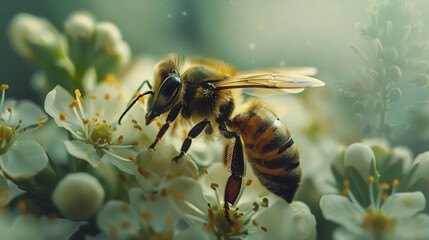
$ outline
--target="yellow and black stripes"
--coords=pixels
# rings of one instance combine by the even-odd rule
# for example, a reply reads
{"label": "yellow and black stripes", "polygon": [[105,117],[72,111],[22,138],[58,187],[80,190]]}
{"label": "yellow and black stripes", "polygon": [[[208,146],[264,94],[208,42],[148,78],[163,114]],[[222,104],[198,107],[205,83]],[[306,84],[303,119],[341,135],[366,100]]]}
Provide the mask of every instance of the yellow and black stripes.
{"label": "yellow and black stripes", "polygon": [[293,140],[289,131],[285,125],[270,111],[266,108],[260,105],[253,105],[248,112],[239,114],[232,120],[231,127],[239,132],[243,140],[247,155],[256,175],[260,181],[267,189],[285,199],[286,201],[291,202],[298,187],[301,177],[301,169],[299,161],[299,153],[296,145]]}

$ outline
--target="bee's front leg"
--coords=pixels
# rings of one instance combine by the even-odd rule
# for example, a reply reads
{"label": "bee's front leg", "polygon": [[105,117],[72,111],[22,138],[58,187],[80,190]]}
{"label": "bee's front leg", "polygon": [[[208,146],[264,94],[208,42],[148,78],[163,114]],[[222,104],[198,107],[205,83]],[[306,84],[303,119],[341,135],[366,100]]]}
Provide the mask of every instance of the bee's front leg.
{"label": "bee's front leg", "polygon": [[182,145],[180,154],[172,159],[172,161],[176,161],[177,162],[180,158],[184,156],[189,149],[192,143],[192,139],[198,136],[203,130],[206,126],[210,125],[210,120],[208,119],[204,119],[204,120],[200,122],[192,128],[188,134],[187,138],[184,141]]}
{"label": "bee's front leg", "polygon": [[172,122],[176,119],[181,110],[183,106],[183,102],[180,102],[176,104],[169,113],[167,117],[166,122],[161,128],[158,133],[154,141],[149,147],[149,149],[154,149],[156,145],[160,140],[167,130]]}

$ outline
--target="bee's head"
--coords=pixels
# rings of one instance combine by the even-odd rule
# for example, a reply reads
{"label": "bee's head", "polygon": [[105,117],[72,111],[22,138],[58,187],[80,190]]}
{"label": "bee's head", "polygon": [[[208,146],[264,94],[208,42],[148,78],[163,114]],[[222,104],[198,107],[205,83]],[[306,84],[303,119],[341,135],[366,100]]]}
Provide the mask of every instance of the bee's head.
{"label": "bee's head", "polygon": [[179,98],[182,86],[182,82],[179,74],[175,69],[171,70],[173,71],[162,73],[160,77],[164,79],[160,85],[161,86],[155,86],[154,95],[151,95],[148,102],[148,111],[146,115],[146,125],[150,124],[153,119],[168,111],[172,109],[177,102]]}

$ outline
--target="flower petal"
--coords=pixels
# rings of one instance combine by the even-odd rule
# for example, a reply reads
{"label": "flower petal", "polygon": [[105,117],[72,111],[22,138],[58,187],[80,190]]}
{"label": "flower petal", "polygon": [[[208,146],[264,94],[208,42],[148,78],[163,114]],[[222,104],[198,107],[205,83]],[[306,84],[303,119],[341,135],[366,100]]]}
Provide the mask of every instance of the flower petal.
{"label": "flower petal", "polygon": [[359,226],[362,220],[363,215],[362,210],[356,205],[349,201],[347,197],[331,194],[327,195],[323,195],[320,201],[320,207],[323,215],[325,219],[332,221],[343,226],[348,230],[355,231]]}
{"label": "flower petal", "polygon": [[0,156],[1,166],[5,172],[13,178],[27,178],[35,175],[45,168],[48,162],[48,158],[43,148],[37,142],[30,140],[21,140],[11,147],[10,147],[6,153]]}
{"label": "flower petal", "polygon": [[[81,124],[80,121],[82,120],[77,118],[72,108],[69,107],[72,101],[75,100],[69,92],[60,86],[56,86],[52,91],[47,94],[45,101],[45,110],[55,121],[58,126],[63,127],[72,132],[78,129],[81,129]],[[64,114],[65,119],[61,119],[60,115]]]}
{"label": "flower petal", "polygon": [[397,237],[397,239],[428,239],[429,233],[429,215],[427,214],[419,214],[411,220],[407,219],[406,221],[401,221],[398,225],[395,234]]}
{"label": "flower petal", "polygon": [[31,125],[44,122],[47,120],[47,116],[44,112],[41,107],[36,104],[32,102],[27,100],[22,100],[18,101],[11,99],[5,100],[5,109],[10,108],[11,112],[6,111],[3,116],[4,119],[11,119],[6,123],[9,125],[13,125],[17,126],[21,120],[20,129],[23,129]]}
{"label": "flower petal", "polygon": [[6,179],[1,173],[0,176],[0,208],[4,206],[9,203],[9,195],[10,197],[9,187]]}
{"label": "flower petal", "polygon": [[382,206],[382,210],[388,213],[391,217],[398,218],[405,218],[414,216],[418,212],[423,210],[425,206],[425,200],[424,195],[420,192],[415,192],[411,193],[398,193],[390,196]]}
{"label": "flower petal", "polygon": [[178,233],[174,238],[174,240],[186,240],[191,239],[206,240],[210,240],[210,235],[198,228],[189,228],[185,230]]}
{"label": "flower petal", "polygon": [[99,156],[97,154],[96,150],[91,144],[87,144],[81,141],[77,140],[67,140],[63,142],[68,152],[73,156],[77,158],[85,160],[89,163],[94,167],[95,167],[99,164],[101,160]]}

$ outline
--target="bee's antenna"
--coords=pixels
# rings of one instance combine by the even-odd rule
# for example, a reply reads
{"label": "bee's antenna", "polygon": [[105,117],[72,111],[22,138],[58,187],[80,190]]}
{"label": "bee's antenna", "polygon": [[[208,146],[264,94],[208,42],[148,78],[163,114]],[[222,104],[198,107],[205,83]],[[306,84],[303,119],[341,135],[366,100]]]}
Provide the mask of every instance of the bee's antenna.
{"label": "bee's antenna", "polygon": [[118,122],[119,126],[121,123],[122,118],[125,116],[125,115],[132,107],[140,98],[146,95],[151,94],[153,95],[155,93],[151,90],[147,91],[141,94],[135,98],[127,108],[122,114],[119,119]]}

